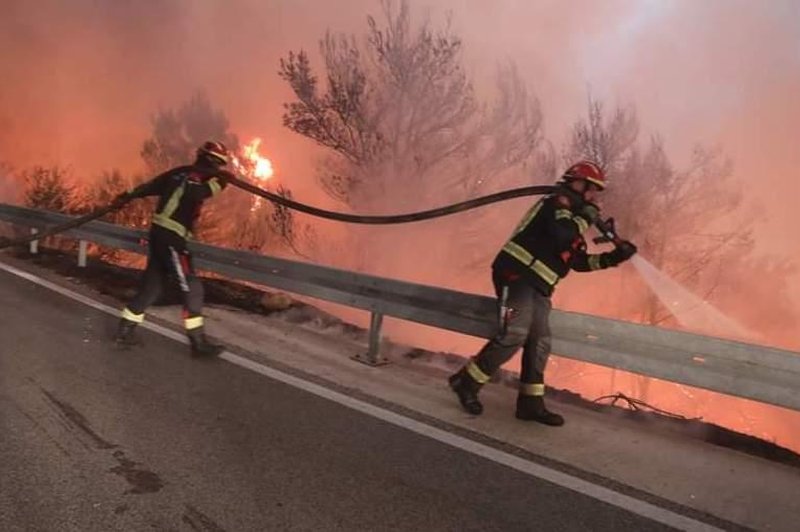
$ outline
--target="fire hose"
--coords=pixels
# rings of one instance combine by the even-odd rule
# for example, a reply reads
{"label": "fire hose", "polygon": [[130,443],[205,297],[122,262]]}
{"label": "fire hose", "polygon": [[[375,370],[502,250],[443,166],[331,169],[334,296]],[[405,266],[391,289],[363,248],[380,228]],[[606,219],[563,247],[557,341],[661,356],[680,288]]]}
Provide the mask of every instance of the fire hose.
{"label": "fire hose", "polygon": [[236,177],[229,179],[229,183],[251,193],[293,210],[319,217],[349,223],[382,225],[408,223],[441,217],[472,209],[489,204],[525,196],[542,195],[551,193],[560,188],[552,185],[537,185],[508,190],[450,205],[429,210],[412,213],[395,215],[360,215],[329,211],[303,204],[265,190]]}
{"label": "fire hose", "polygon": [[[416,222],[446,216],[514,198],[549,194],[558,190],[570,192],[565,188],[553,185],[538,185],[516,188],[433,209],[411,213],[394,215],[361,215],[331,211],[304,204],[260,188],[237,177],[233,176],[228,178],[229,183],[245,191],[268,200],[281,206],[317,217],[348,223],[382,225]],[[96,209],[85,215],[34,234],[0,244],[0,249],[22,245],[78,227],[123,207],[134,198],[129,198]],[[596,242],[612,242],[616,244],[620,241],[613,228],[613,219],[609,219],[611,223],[606,222],[605,231],[603,222],[599,219],[597,225],[603,236],[596,238]]]}
{"label": "fire hose", "polygon": [[53,226],[44,230],[19,239],[11,240],[0,244],[0,250],[7,248],[26,244],[35,240],[39,240],[80,226],[99,218],[124,206],[128,202],[117,204],[112,204],[95,209],[90,213],[56,226]]}
{"label": "fire hose", "polygon": [[[519,197],[549,194],[558,191],[566,194],[579,204],[584,201],[581,196],[568,188],[555,185],[537,185],[512,189],[438,208],[419,212],[399,215],[378,215],[372,216],[351,214],[329,211],[306,205],[267,191],[234,176],[228,180],[233,185],[253,194],[288,208],[314,216],[343,222],[363,224],[396,224],[420,221],[441,217],[476,208],[482,206]],[[593,239],[594,244],[611,243],[618,247],[624,240],[616,233],[613,217],[606,220],[599,219],[593,224],[602,235]]]}

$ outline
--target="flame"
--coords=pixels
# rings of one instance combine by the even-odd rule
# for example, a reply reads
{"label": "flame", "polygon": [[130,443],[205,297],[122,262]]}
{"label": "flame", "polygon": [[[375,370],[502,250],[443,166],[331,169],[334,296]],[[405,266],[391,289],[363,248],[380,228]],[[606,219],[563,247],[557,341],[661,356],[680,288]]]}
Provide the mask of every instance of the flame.
{"label": "flame", "polygon": [[[274,170],[271,161],[267,158],[262,156],[258,151],[262,141],[260,138],[255,138],[242,147],[239,158],[236,156],[232,157],[232,162],[236,172],[252,181],[265,181],[271,178],[274,174]],[[250,213],[256,212],[264,204],[261,198],[255,196],[250,207]]]}
{"label": "flame", "polygon": [[259,148],[262,141],[260,138],[255,138],[243,147],[241,153],[241,158],[234,158],[234,164],[239,171],[250,177],[252,177],[260,181],[266,181],[274,175],[273,167],[270,160],[259,153]]}

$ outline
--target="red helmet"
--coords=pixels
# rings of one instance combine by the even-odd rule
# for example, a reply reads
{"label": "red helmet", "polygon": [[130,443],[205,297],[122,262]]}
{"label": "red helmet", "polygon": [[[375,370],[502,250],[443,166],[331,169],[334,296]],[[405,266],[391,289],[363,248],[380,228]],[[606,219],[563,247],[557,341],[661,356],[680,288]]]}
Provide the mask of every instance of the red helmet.
{"label": "red helmet", "polygon": [[606,185],[606,176],[600,167],[596,163],[585,160],[574,164],[566,170],[563,176],[564,180],[568,181],[581,180],[589,182],[597,186],[602,190]]}
{"label": "red helmet", "polygon": [[230,156],[227,148],[221,142],[211,141],[206,141],[197,151],[197,157],[204,157],[210,159],[215,163],[221,166],[227,165]]}

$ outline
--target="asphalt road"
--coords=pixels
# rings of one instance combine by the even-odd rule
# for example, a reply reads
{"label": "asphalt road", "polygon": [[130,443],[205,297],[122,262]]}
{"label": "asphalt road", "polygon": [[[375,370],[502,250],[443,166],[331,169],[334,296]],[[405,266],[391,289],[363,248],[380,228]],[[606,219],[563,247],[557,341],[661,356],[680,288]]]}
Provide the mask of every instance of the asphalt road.
{"label": "asphalt road", "polygon": [[0,531],[47,531],[172,530],[217,531],[260,530],[660,530],[666,527],[620,508],[552,484],[220,360],[200,361],[189,359],[186,346],[144,330],[145,348],[120,353],[108,342],[115,318],[0,270]]}

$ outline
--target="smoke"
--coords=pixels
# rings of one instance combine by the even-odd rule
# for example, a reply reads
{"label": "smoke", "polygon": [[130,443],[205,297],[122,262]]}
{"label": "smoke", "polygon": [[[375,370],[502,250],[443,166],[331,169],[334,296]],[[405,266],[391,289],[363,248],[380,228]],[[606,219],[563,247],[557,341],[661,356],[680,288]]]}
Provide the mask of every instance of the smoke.
{"label": "smoke", "polygon": [[[314,144],[282,128],[282,104],[290,98],[289,90],[276,74],[278,60],[290,49],[305,48],[315,56],[318,40],[327,28],[348,33],[363,32],[366,14],[379,12],[377,0],[350,0],[345,8],[314,0],[260,2],[256,0],[165,0],[158,2],[96,2],[92,0],[46,0],[34,3],[12,0],[4,2],[4,15],[0,21],[0,61],[4,74],[4,89],[0,93],[0,158],[21,167],[33,164],[67,164],[79,174],[95,175],[111,166],[127,170],[141,167],[139,151],[157,108],[174,107],[200,88],[206,90],[215,104],[225,110],[239,136],[261,136],[271,148],[279,171],[301,199],[325,201],[313,177]],[[644,133],[661,132],[670,153],[684,161],[693,142],[721,145],[733,158],[738,179],[765,205],[759,240],[763,251],[787,246],[781,232],[791,223],[791,201],[775,202],[769,194],[776,189],[788,198],[800,192],[800,180],[792,179],[800,157],[794,145],[800,113],[800,5],[790,0],[761,3],[739,0],[661,2],[650,0],[504,2],[411,0],[414,17],[429,13],[437,22],[451,10],[455,29],[463,37],[468,67],[482,90],[492,90],[495,62],[511,58],[542,104],[547,138],[559,147],[574,120],[584,112],[588,89],[599,99],[636,105]],[[800,243],[791,244],[790,254],[800,255]]]}
{"label": "smoke", "polygon": [[164,0],[159,2],[110,2],[45,0],[34,5],[22,0],[4,1],[4,15],[0,21],[0,60],[6,82],[0,98],[0,157],[20,165],[61,163],[72,165],[78,174],[93,175],[108,167],[139,168],[141,142],[148,136],[151,116],[160,108],[173,108],[199,89],[206,90],[214,104],[225,111],[240,136],[260,136],[280,155],[279,162],[288,174],[312,174],[308,153],[309,143],[284,130],[281,121],[282,105],[289,93],[276,74],[279,57],[290,47],[305,46],[316,50],[316,41],[329,25],[349,27],[343,20],[361,24],[363,9],[345,16],[344,10],[322,9],[315,24],[306,20],[315,2],[289,2]]}
{"label": "smoke", "polygon": [[[272,1],[164,0],[157,2],[96,2],[92,0],[46,0],[36,3],[14,0],[4,2],[4,16],[0,22],[0,60],[6,79],[0,97],[0,158],[19,164],[62,162],[89,173],[112,166],[137,166],[139,145],[146,135],[151,114],[159,107],[173,107],[199,88],[207,89],[214,103],[225,109],[238,132],[265,137],[290,175],[314,173],[307,154],[311,144],[286,131],[281,124],[282,105],[290,93],[276,75],[278,60],[291,47],[317,52],[317,41],[327,28],[348,33],[363,31],[366,14],[380,11],[376,0],[350,0],[345,8],[317,0]],[[795,96],[800,85],[800,6],[791,0],[758,3],[745,0],[713,0],[708,2],[635,0],[552,2],[411,1],[415,17],[429,13],[438,21],[451,10],[456,31],[463,36],[469,66],[480,84],[491,89],[496,61],[512,58],[542,103],[549,137],[558,146],[576,117],[583,113],[589,87],[598,98],[636,103],[645,131],[662,132],[672,153],[686,153],[694,141],[722,144],[735,159],[739,176],[747,185],[786,187],[797,193],[800,187],[788,171],[799,160],[792,143],[800,116],[800,102]],[[774,209],[776,215],[788,215],[788,206]]]}
{"label": "smoke", "polygon": [[17,180],[13,173],[13,169],[11,166],[0,161],[0,202],[16,203],[20,192]]}

